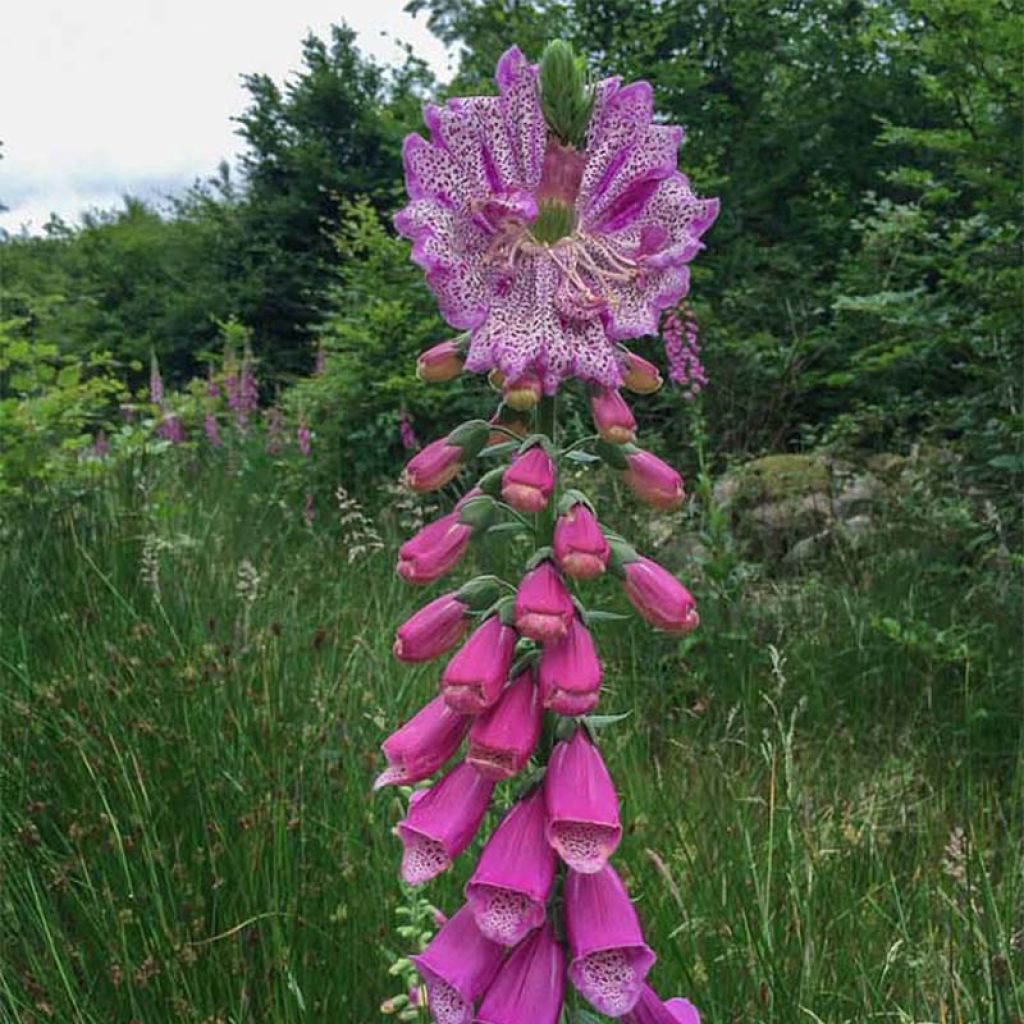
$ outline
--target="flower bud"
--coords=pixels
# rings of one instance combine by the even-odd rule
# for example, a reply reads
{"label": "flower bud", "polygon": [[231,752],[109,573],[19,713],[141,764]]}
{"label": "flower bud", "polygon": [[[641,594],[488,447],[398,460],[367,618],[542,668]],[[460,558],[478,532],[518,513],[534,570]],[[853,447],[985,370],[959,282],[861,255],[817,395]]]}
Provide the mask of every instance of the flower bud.
{"label": "flower bud", "polygon": [[427,525],[400,547],[396,572],[407,582],[422,585],[435,581],[447,573],[460,560],[468,545],[473,527],[461,521],[461,511],[456,510]]}
{"label": "flower bud", "polygon": [[497,701],[505,685],[514,655],[517,636],[515,629],[503,624],[499,616],[493,615],[475,630],[462,648],[454,655],[442,674],[441,689],[448,706],[463,714],[479,714]]}
{"label": "flower bud", "polygon": [[632,352],[627,352],[628,363],[622,382],[627,389],[636,394],[651,394],[656,392],[661,388],[663,383],[659,370],[654,364]]}
{"label": "flower bud", "polygon": [[625,563],[622,569],[624,576],[624,588],[630,601],[641,616],[656,628],[670,632],[687,633],[699,626],[699,618],[692,595],[671,573],[650,559],[638,555],[636,560]]}
{"label": "flower bud", "polygon": [[546,708],[562,715],[575,716],[590,713],[598,704],[602,674],[602,669],[589,632],[578,618],[574,618],[564,638],[543,650],[537,672],[542,701]]}
{"label": "flower bud", "polygon": [[469,726],[469,718],[452,711],[445,703],[439,695],[384,741],[381,748],[389,765],[374,782],[375,790],[387,785],[411,785],[428,777],[441,768],[457,750]]}
{"label": "flower bud", "polygon": [[520,512],[529,513],[538,513],[546,506],[554,488],[555,478],[554,463],[541,444],[537,444],[517,456],[504,472],[502,479],[501,496],[506,503]]}
{"label": "flower bud", "polygon": [[575,613],[571,598],[558,572],[550,561],[545,560],[525,575],[519,586],[515,602],[515,624],[519,632],[541,644],[547,645],[564,637]]}
{"label": "flower bud", "polygon": [[486,776],[498,780],[511,777],[520,771],[532,755],[540,734],[543,711],[538,690],[529,671],[521,673],[504,691],[496,703],[474,719],[470,730],[466,760]]}
{"label": "flower bud", "polygon": [[591,394],[590,405],[595,428],[602,439],[610,443],[624,444],[634,441],[636,430],[636,422],[630,409],[618,390],[610,388],[603,388]]}
{"label": "flower bud", "polygon": [[553,544],[555,559],[560,569],[568,576],[575,579],[592,579],[605,571],[609,557],[609,546],[591,509],[582,502],[571,506],[566,512],[559,516],[554,529]]}
{"label": "flower bud", "polygon": [[459,344],[450,340],[435,345],[421,354],[417,361],[417,376],[426,383],[444,382],[456,378],[463,370],[463,361]]}
{"label": "flower bud", "polygon": [[456,476],[462,466],[477,455],[486,443],[489,430],[488,424],[480,420],[474,420],[462,424],[449,433],[446,438],[436,440],[419,451],[407,464],[403,473],[403,483],[416,493],[425,493],[436,490],[448,483]]}
{"label": "flower bud", "polygon": [[414,663],[430,660],[446,652],[459,640],[468,628],[469,620],[466,615],[467,607],[459,598],[460,591],[446,594],[432,601],[417,611],[398,628],[393,650],[396,657],[403,662]]}
{"label": "flower bud", "polygon": [[650,453],[642,450],[637,450],[626,455],[627,468],[621,473],[621,478],[639,499],[652,507],[669,511],[677,509],[682,505],[684,498],[683,482],[680,474],[662,460]]}
{"label": "flower bud", "polygon": [[533,409],[539,402],[542,395],[542,387],[540,379],[534,371],[528,371],[513,381],[505,380],[502,386],[504,402],[512,409],[523,412]]}

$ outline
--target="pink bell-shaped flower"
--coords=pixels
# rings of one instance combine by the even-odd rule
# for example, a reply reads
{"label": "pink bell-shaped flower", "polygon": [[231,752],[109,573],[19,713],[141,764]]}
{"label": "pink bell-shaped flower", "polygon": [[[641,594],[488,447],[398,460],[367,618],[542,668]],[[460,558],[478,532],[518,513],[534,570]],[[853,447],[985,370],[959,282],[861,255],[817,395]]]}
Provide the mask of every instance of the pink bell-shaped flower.
{"label": "pink bell-shaped flower", "polygon": [[654,364],[630,351],[627,355],[627,366],[622,383],[630,391],[637,394],[651,394],[656,392],[661,388],[663,383],[659,370]]}
{"label": "pink bell-shaped flower", "polygon": [[642,617],[656,628],[670,632],[684,633],[692,631],[699,625],[699,618],[692,595],[671,573],[650,559],[642,556],[624,565],[624,588],[630,601]]}
{"label": "pink bell-shaped flower", "polygon": [[548,818],[546,832],[547,840],[567,865],[578,873],[591,874],[600,871],[618,846],[622,835],[618,798],[610,775],[597,748],[580,727],[569,740],[558,743],[552,753],[544,780],[544,790]]}
{"label": "pink bell-shaped flower", "polygon": [[636,421],[628,405],[617,389],[604,388],[591,393],[590,406],[595,428],[602,439],[613,444],[625,444],[633,441],[636,433]]}
{"label": "pink bell-shaped flower", "polygon": [[593,710],[599,699],[602,671],[590,633],[578,618],[574,618],[565,637],[543,650],[538,667],[538,681],[544,707],[562,715],[573,716],[585,714]]}
{"label": "pink bell-shaped flower", "polygon": [[374,790],[393,784],[411,785],[432,775],[444,765],[459,747],[469,725],[470,719],[451,710],[439,695],[427,704],[408,721],[384,741],[381,747],[389,765],[374,782]]}
{"label": "pink bell-shaped flower", "polygon": [[434,441],[422,448],[406,465],[402,479],[406,486],[418,493],[428,493],[440,488],[452,480],[458,473],[462,464],[462,449],[448,443],[446,437]]}
{"label": "pink bell-shaped flower", "polygon": [[513,807],[500,823],[484,847],[475,870],[466,887],[467,901],[472,908],[479,928],[486,937],[507,946],[516,946],[529,931],[544,922],[547,902],[556,871],[556,858],[545,838],[545,805],[543,791],[538,790]]}
{"label": "pink bell-shaped flower", "polygon": [[663,1002],[653,990],[645,984],[640,997],[633,1010],[624,1017],[625,1024],[701,1024],[700,1017],[695,1007],[688,1000],[677,997]]}
{"label": "pink bell-shaped flower", "polygon": [[427,584],[440,578],[458,563],[467,548],[473,528],[460,520],[460,510],[456,510],[428,524],[400,547],[397,568],[398,574],[407,582],[414,584]]}
{"label": "pink bell-shaped flower", "polygon": [[670,511],[680,508],[684,499],[683,483],[680,474],[662,460],[650,453],[642,450],[637,450],[626,455],[627,468],[621,472],[621,479],[640,500],[654,508]]}
{"label": "pink bell-shaped flower", "polygon": [[470,908],[464,906],[445,923],[422,953],[409,957],[426,984],[430,1010],[436,1024],[470,1024],[473,1018],[473,1004],[487,990],[498,971],[504,955],[503,947],[483,937],[477,928]]}
{"label": "pink bell-shaped flower", "polygon": [[555,477],[554,463],[542,445],[537,444],[517,456],[505,471],[502,478],[501,491],[502,498],[506,503],[520,512],[529,513],[538,513],[546,506],[554,487]]}
{"label": "pink bell-shaped flower", "polygon": [[505,689],[496,703],[474,719],[470,730],[466,760],[488,777],[497,780],[511,777],[522,769],[532,755],[540,734],[543,712],[539,691],[529,671],[524,671]]}
{"label": "pink bell-shaped flower", "polygon": [[455,378],[463,371],[463,360],[457,341],[448,340],[435,345],[423,352],[417,360],[417,376],[423,381],[429,383],[445,382]]}
{"label": "pink bell-shaped flower", "polygon": [[506,683],[513,659],[518,637],[514,629],[503,624],[499,616],[495,615],[490,617],[473,632],[465,644],[452,658],[442,674],[441,689],[445,700],[452,709],[464,714],[479,714],[497,701]]}
{"label": "pink bell-shaped flower", "polygon": [[515,600],[515,624],[520,633],[544,645],[550,644],[565,636],[575,613],[572,601],[559,573],[550,561],[544,560],[525,575],[520,583]]}
{"label": "pink bell-shaped flower", "polygon": [[571,957],[568,975],[576,988],[598,1011],[612,1017],[619,1017],[632,1010],[642,996],[645,978],[656,958],[644,940],[637,916],[624,885],[610,866],[605,866],[599,873],[583,874],[569,870],[565,884],[565,922]]}
{"label": "pink bell-shaped flower", "polygon": [[591,509],[582,502],[573,505],[557,519],[554,530],[553,545],[555,559],[562,572],[573,579],[592,579],[604,572],[609,558],[609,546]]}
{"label": "pink bell-shaped flower", "polygon": [[546,923],[514,950],[485,994],[474,1020],[475,1024],[557,1024],[564,1000],[565,972],[565,955],[550,926]]}
{"label": "pink bell-shaped flower", "polygon": [[395,656],[403,662],[412,663],[428,661],[446,652],[463,636],[469,625],[465,604],[456,598],[456,592],[451,592],[435,599],[418,610],[398,628],[393,649]]}
{"label": "pink bell-shaped flower", "polygon": [[404,847],[401,872],[404,881],[411,885],[422,884],[444,872],[472,840],[489,805],[495,783],[477,772],[472,766],[462,762],[428,789],[414,793],[405,818],[398,824],[397,831]]}

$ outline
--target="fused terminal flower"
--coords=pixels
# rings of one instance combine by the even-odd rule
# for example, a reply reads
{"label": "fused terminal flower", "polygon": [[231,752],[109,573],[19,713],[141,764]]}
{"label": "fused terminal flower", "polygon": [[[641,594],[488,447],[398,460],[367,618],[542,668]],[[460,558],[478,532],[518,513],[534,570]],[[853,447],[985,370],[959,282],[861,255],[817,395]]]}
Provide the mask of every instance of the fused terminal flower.
{"label": "fused terminal flower", "polygon": [[441,687],[444,698],[450,707],[463,714],[480,714],[497,701],[505,685],[512,662],[518,637],[515,630],[502,622],[499,616],[493,615],[475,630],[462,648],[454,655],[442,674]]}
{"label": "fused terminal flower", "polygon": [[555,560],[564,574],[575,579],[592,579],[605,571],[609,557],[609,545],[591,509],[581,502],[573,505],[557,519],[554,530],[553,545]]}
{"label": "fused terminal flower", "polygon": [[677,167],[677,152],[683,134],[680,128],[653,123],[653,92],[646,81],[623,86],[618,78],[607,78],[594,86],[593,105],[580,108],[569,141],[547,133],[538,72],[514,46],[499,59],[496,77],[500,95],[454,99],[424,111],[431,141],[414,134],[406,138],[403,155],[410,202],[394,219],[398,230],[413,242],[412,257],[424,270],[446,321],[469,334],[466,368],[476,373],[498,368],[514,386],[527,372],[538,375],[545,393],[552,394],[563,379],[575,376],[612,388],[620,385],[626,362],[617,342],[657,332],[660,311],[675,306],[689,289],[688,262],[703,248],[700,239],[717,215],[717,201],[698,199]]}
{"label": "fused terminal flower", "polygon": [[418,713],[384,741],[381,748],[389,765],[374,782],[375,790],[387,785],[411,785],[428,777],[440,769],[458,749],[469,725],[470,719],[451,710],[439,695],[421,709]]}
{"label": "fused terminal flower", "polygon": [[549,924],[545,924],[514,950],[485,994],[475,1018],[475,1024],[553,1024],[559,1020],[564,998],[565,972],[565,958],[564,953]]}
{"label": "fused terminal flower", "polygon": [[627,368],[623,378],[623,385],[629,390],[637,394],[652,394],[661,389],[663,383],[659,370],[654,364],[632,352],[627,352]]}
{"label": "fused terminal flower", "polygon": [[700,1017],[695,1007],[688,1000],[677,997],[664,1002],[658,996],[649,986],[644,985],[639,999],[632,1010],[624,1018],[626,1024],[701,1024]]}
{"label": "fused terminal flower", "polygon": [[573,603],[558,571],[550,561],[544,560],[524,576],[517,591],[515,606],[515,623],[519,632],[543,645],[551,644],[565,636],[575,613]]}
{"label": "fused terminal flower", "polygon": [[544,707],[561,715],[572,716],[587,714],[596,707],[599,699],[602,671],[590,633],[578,618],[574,618],[565,637],[543,650],[538,669],[538,681]]}
{"label": "fused terminal flower", "polygon": [[417,375],[423,381],[429,383],[445,382],[453,379],[461,373],[463,368],[463,360],[458,342],[450,340],[435,345],[421,354],[417,362]]}
{"label": "fused terminal flower", "polygon": [[546,832],[548,841],[567,865],[575,871],[586,874],[600,871],[618,846],[622,833],[617,795],[611,778],[600,754],[583,729],[577,729],[572,738],[557,744],[550,759],[544,782],[544,788],[548,817]]}
{"label": "fused terminal flower", "polygon": [[533,680],[530,671],[525,671],[502,693],[496,704],[482,713],[474,720],[470,731],[466,759],[483,774],[496,780],[511,777],[523,768],[533,753],[540,734],[543,711],[538,689]]}
{"label": "fused terminal flower", "polygon": [[554,487],[555,471],[554,463],[541,444],[537,444],[517,456],[505,471],[502,477],[501,494],[504,501],[513,508],[525,513],[538,513],[546,506]]}
{"label": "fused terminal flower", "polygon": [[410,663],[428,661],[446,652],[464,635],[469,625],[466,605],[457,598],[457,592],[451,592],[432,601],[420,609],[398,628],[393,649],[395,655],[399,660]]}
{"label": "fused terminal flower", "polygon": [[426,584],[441,578],[457,564],[468,546],[473,528],[461,520],[461,512],[457,507],[454,511],[427,525],[400,547],[396,570],[405,581],[414,584]]}
{"label": "fused terminal flower", "polygon": [[633,442],[636,432],[636,422],[631,410],[617,389],[603,388],[592,392],[590,399],[590,406],[595,428],[602,439],[610,443],[621,444]]}
{"label": "fused terminal flower", "polygon": [[639,499],[654,508],[670,511],[680,508],[685,498],[682,479],[678,472],[656,456],[643,450],[636,450],[625,455],[627,467],[621,474],[621,478]]}
{"label": "fused terminal flower", "polygon": [[623,884],[613,868],[605,866],[599,873],[583,874],[569,870],[565,885],[565,923],[572,958],[568,971],[569,978],[580,993],[600,1012],[617,1018],[632,1010],[641,997],[645,978],[656,958],[645,942],[635,911]]}
{"label": "fused terminal flower", "polygon": [[488,989],[502,962],[504,948],[479,934],[471,909],[464,906],[444,924],[423,952],[410,958],[426,984],[430,1010],[436,1024],[470,1024],[473,1018],[473,1004]]}
{"label": "fused terminal flower", "polygon": [[443,873],[472,840],[489,805],[495,783],[480,774],[469,764],[462,762],[427,790],[414,793],[405,818],[396,827],[404,848],[401,871],[404,881],[411,885],[420,885]]}
{"label": "fused terminal flower", "polygon": [[670,632],[687,633],[699,626],[699,618],[692,595],[672,574],[652,560],[639,555],[636,560],[624,564],[624,588],[629,599],[640,615],[654,627]]}
{"label": "fused terminal flower", "polygon": [[543,793],[538,790],[513,807],[500,823],[483,849],[475,870],[466,887],[466,896],[482,934],[493,941],[509,946],[516,946],[527,933],[544,922],[547,902],[555,875],[556,857],[545,839],[545,807]]}

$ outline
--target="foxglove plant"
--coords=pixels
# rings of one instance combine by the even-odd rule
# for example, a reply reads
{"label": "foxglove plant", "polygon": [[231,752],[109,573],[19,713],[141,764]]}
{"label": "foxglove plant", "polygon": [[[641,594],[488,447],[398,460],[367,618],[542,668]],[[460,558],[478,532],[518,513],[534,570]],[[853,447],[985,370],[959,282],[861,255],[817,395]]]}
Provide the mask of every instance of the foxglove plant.
{"label": "foxglove plant", "polygon": [[[567,980],[599,1012],[639,1024],[700,1021],[689,1002],[661,999],[646,982],[655,958],[613,859],[622,836],[618,796],[596,742],[603,670],[590,628],[596,620],[575,589],[577,582],[615,576],[638,613],[656,629],[683,634],[699,624],[693,597],[676,578],[602,525],[592,500],[579,490],[559,487],[566,460],[603,463],[642,501],[661,511],[677,509],[684,500],[683,481],[674,469],[636,444],[637,422],[620,388],[644,396],[662,386],[660,370],[623,343],[657,332],[663,312],[677,308],[689,289],[688,266],[717,213],[718,201],[698,198],[676,164],[682,129],[654,123],[651,86],[610,78],[590,85],[568,45],[553,42],[537,67],[513,47],[498,61],[498,96],[459,98],[424,112],[431,139],[410,135],[403,150],[410,203],[395,217],[449,324],[463,333],[424,352],[416,369],[424,382],[447,382],[465,371],[486,372],[503,400],[490,421],[472,420],[415,453],[402,478],[415,493],[433,492],[455,480],[479,456],[509,461],[483,475],[451,512],[423,528],[399,551],[398,572],[408,583],[429,584],[455,569],[473,540],[496,529],[532,531],[534,550],[517,582],[484,575],[429,602],[398,629],[394,652],[402,662],[425,662],[460,645],[440,675],[439,694],[383,744],[387,766],[376,785],[414,784],[442,772],[430,787],[414,790],[397,832],[403,843],[402,878],[418,886],[449,869],[480,829],[497,786],[514,785],[516,797],[488,840],[465,890],[466,902],[413,961],[421,973],[436,1024],[513,1024],[561,1020]],[[556,392],[575,378],[585,389],[596,433],[567,444],[556,431]],[[690,363],[685,384],[699,380]]]}

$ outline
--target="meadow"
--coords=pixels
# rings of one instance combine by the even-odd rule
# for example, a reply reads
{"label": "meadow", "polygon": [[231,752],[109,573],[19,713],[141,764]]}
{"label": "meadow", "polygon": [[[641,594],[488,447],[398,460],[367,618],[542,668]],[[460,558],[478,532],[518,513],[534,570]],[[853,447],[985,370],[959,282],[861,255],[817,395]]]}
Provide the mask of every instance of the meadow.
{"label": "meadow", "polygon": [[[434,926],[428,903],[451,912],[474,858],[468,850],[452,874],[414,895],[397,885],[399,793],[370,791],[384,735],[434,691],[439,666],[401,667],[389,653],[394,628],[421,599],[392,572],[404,519],[430,512],[387,493],[322,500],[310,525],[295,500],[281,493],[272,460],[183,448],[129,461],[80,492],[6,510],[2,548],[2,937],[0,1019],[15,1022],[374,1022],[384,1000],[405,992],[402,957]],[[1011,569],[976,565],[963,518],[894,514],[874,545],[802,571],[764,571],[743,558],[703,479],[674,529],[701,541],[686,576],[702,608],[702,628],[681,642],[622,621],[599,625],[608,683],[601,708],[630,715],[604,734],[620,789],[626,833],[618,860],[660,959],[651,977],[661,991],[687,994],[710,1022],[1006,1024],[1024,1019],[1024,874],[1019,595]],[[621,599],[609,585],[603,606],[618,610]]]}

